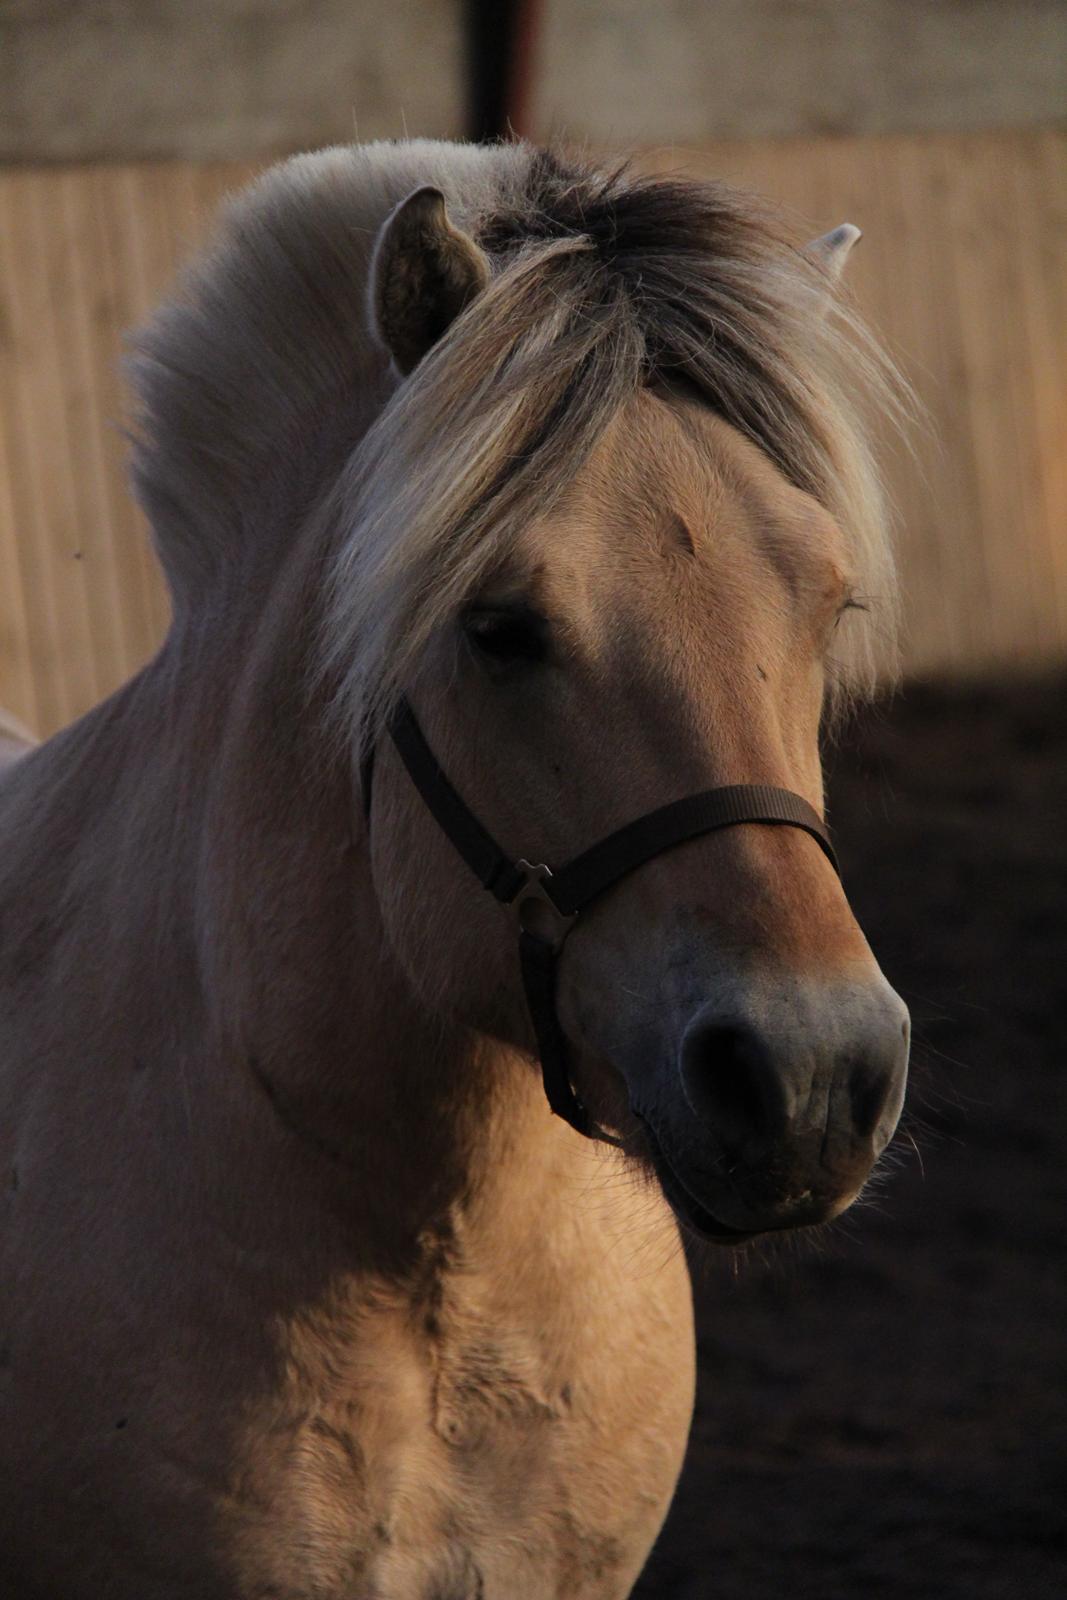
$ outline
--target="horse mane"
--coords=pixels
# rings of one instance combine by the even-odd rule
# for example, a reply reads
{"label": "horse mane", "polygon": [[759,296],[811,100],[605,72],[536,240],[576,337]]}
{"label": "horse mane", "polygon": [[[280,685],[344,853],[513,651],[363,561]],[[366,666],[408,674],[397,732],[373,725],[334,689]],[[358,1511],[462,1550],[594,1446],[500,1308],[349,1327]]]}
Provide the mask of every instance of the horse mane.
{"label": "horse mane", "polygon": [[485,149],[427,140],[337,147],[278,163],[222,205],[209,244],[181,272],[175,292],[131,338],[125,368],[134,396],[130,479],[147,517],[177,615],[203,602],[225,572],[241,565],[246,545],[266,542],[275,521],[291,517],[301,498],[290,489],[294,472],[323,431],[337,434],[342,452],[349,454],[388,395],[387,361],[373,339],[366,312],[366,284],[376,232],[398,201],[421,183],[440,186],[461,226],[469,226],[506,191],[510,175],[525,165],[518,148]]}
{"label": "horse mane", "polygon": [[[762,449],[788,480],[829,509],[847,536],[867,615],[843,624],[833,666],[837,700],[869,692],[894,659],[896,591],[885,498],[871,442],[874,424],[904,417],[908,399],[902,382],[828,275],[758,202],[721,184],[608,170],[525,145],[466,147],[420,142],[329,151],[275,168],[230,210],[219,243],[186,280],[184,299],[164,309],[139,343],[133,372],[142,412],[133,475],[179,604],[244,540],[258,537],[250,507],[261,506],[272,462],[299,454],[303,433],[329,415],[352,419],[344,453],[318,510],[336,539],[322,629],[322,661],[348,728],[376,723],[411,676],[429,637],[499,564],[519,530],[564,492],[610,421],[643,384],[682,384]],[[396,385],[369,327],[365,289],[375,234],[395,202],[426,182],[443,189],[452,219],[476,238],[492,263],[493,278],[404,383]]]}

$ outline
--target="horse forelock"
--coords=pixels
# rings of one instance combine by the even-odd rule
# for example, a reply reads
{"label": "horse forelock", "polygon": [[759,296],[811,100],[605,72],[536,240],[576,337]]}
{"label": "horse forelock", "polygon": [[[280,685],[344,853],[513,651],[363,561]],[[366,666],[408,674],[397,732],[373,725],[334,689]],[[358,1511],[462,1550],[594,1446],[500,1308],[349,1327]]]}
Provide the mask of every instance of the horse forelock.
{"label": "horse forelock", "polygon": [[[325,536],[337,540],[321,632],[321,661],[336,694],[340,727],[373,729],[415,671],[426,642],[504,558],[520,531],[564,492],[610,421],[644,383],[681,383],[757,444],[791,483],[810,493],[836,517],[850,545],[858,592],[873,608],[862,626],[849,628],[834,665],[838,701],[869,689],[892,660],[896,594],[884,496],[870,441],[872,419],[901,419],[908,404],[903,386],[844,298],[759,203],[720,184],[608,171],[526,146],[476,148],[420,143],[323,153],[278,168],[233,209],[220,242],[140,341],[133,369],[143,414],[133,471],[174,589],[193,594],[255,529],[245,501],[260,491],[264,467],[328,406],[355,410],[368,391],[375,402],[319,512]],[[490,283],[384,404],[385,361],[367,326],[366,281],[375,234],[394,203],[425,182],[441,186],[455,221],[474,235],[494,266]]]}
{"label": "horse forelock", "polygon": [[790,482],[811,494],[837,518],[849,543],[858,592],[869,610],[832,659],[832,705],[869,692],[894,664],[896,593],[886,502],[868,431],[874,416],[904,421],[907,390],[849,305],[758,203],[719,184],[601,172],[532,151],[524,186],[482,221],[477,240],[495,263],[495,278],[402,387],[370,432],[339,493],[338,512],[348,531],[335,563],[323,649],[345,725],[375,729],[415,670],[426,642],[504,558],[523,527],[564,492],[610,421],[640,385],[682,383],[761,448]]}

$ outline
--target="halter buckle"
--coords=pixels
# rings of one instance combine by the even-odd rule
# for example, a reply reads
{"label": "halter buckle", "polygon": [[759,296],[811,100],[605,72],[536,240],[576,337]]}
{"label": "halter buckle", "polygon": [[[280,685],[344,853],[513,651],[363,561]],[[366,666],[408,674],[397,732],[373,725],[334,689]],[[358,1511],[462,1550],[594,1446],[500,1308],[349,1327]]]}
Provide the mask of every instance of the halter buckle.
{"label": "halter buckle", "polygon": [[544,863],[533,864],[521,858],[515,865],[523,874],[523,881],[513,901],[520,928],[558,952],[577,919],[578,912],[565,913],[559,909],[546,887],[547,881],[553,878],[552,870]]}

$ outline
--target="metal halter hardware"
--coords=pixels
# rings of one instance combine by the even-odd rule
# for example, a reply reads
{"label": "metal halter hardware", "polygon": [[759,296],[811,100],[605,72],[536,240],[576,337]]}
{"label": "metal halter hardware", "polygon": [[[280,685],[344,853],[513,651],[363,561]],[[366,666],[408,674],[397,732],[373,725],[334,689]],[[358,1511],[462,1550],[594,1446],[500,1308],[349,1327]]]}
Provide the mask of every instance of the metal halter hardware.
{"label": "metal halter hardware", "polygon": [[556,932],[547,939],[555,952],[559,950],[578,917],[578,910],[564,914],[556,904],[547,885],[555,875],[545,863],[535,865],[521,858],[515,865],[524,873],[524,881],[515,897],[514,904],[520,929],[542,939],[546,939],[545,933],[537,927],[537,908],[545,907],[550,920],[556,923]]}
{"label": "metal halter hardware", "polygon": [[[666,850],[711,831],[744,823],[793,826],[811,835],[838,873],[839,868],[826,825],[807,801],[793,792],[763,785],[728,786],[702,792],[665,805],[620,828],[558,869],[505,855],[453,787],[424,738],[408,702],[402,699],[388,724],[389,735],[411,779],[432,816],[482,884],[500,903],[514,907],[519,925],[519,957],[525,995],[537,1043],[546,1095],[552,1110],[583,1135],[619,1143],[595,1125],[572,1087],[567,1064],[567,1048],[554,1005],[558,956],[582,909],[624,876]],[[371,750],[363,767],[363,804],[369,819],[373,763]]]}

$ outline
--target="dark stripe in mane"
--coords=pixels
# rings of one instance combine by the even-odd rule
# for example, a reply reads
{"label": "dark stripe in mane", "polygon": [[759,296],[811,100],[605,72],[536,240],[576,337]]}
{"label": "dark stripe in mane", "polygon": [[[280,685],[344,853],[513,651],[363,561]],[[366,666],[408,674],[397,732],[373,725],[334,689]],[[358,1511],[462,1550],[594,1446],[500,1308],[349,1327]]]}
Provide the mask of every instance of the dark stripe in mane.
{"label": "dark stripe in mane", "polygon": [[[643,382],[684,383],[712,409],[754,439],[796,486],[818,495],[827,486],[811,460],[799,459],[782,427],[783,411],[796,403],[785,390],[792,373],[776,327],[774,299],[761,295],[755,276],[770,251],[795,252],[770,215],[753,201],[720,184],[635,175],[627,162],[604,173],[570,162],[549,149],[534,152],[519,200],[485,218],[476,233],[481,246],[502,260],[536,244],[571,238],[590,241],[599,265],[599,283],[589,297],[588,315],[624,298],[636,317],[644,343]],[[805,417],[808,433],[819,427],[818,415]],[[736,269],[754,268],[749,283]]]}

